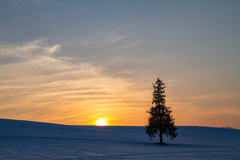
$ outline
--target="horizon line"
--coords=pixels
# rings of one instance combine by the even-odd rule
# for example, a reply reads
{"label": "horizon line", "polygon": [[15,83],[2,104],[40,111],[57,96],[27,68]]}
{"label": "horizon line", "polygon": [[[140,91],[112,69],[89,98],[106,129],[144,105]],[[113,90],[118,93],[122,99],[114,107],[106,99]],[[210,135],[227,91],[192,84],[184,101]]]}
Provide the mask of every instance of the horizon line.
{"label": "horizon line", "polygon": [[[67,126],[86,126],[99,127],[103,128],[104,127],[146,127],[144,126],[132,126],[128,125],[130,126],[126,125],[109,125],[105,126],[89,125],[82,125],[84,124],[77,125],[61,124],[60,123],[46,122],[38,121],[28,120],[14,119],[0,118],[0,120],[18,121],[27,122],[39,123],[48,124],[58,125]],[[209,128],[230,129],[240,130],[240,129],[231,127],[223,127],[207,126],[195,126],[181,125],[176,127],[202,127]]]}

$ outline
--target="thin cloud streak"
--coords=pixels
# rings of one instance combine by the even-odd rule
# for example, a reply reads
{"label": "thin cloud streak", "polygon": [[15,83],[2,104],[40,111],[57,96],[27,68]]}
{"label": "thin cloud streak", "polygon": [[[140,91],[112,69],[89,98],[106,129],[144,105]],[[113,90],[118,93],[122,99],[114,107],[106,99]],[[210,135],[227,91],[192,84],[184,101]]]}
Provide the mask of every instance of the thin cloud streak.
{"label": "thin cloud streak", "polygon": [[124,46],[117,48],[120,49],[125,49],[133,47],[138,45],[144,42],[146,40],[141,40],[133,43],[129,43],[131,44],[125,45]]}
{"label": "thin cloud streak", "polygon": [[127,38],[131,36],[129,35],[120,35],[116,36],[117,37],[113,39],[109,42],[111,43],[119,41]]}
{"label": "thin cloud streak", "polygon": [[99,33],[94,36],[96,36],[95,39],[100,42],[98,43],[109,44],[119,42],[123,40],[124,40],[128,39],[132,37],[132,33],[127,32],[127,28],[125,27],[120,27],[116,29],[111,31],[103,32]]}

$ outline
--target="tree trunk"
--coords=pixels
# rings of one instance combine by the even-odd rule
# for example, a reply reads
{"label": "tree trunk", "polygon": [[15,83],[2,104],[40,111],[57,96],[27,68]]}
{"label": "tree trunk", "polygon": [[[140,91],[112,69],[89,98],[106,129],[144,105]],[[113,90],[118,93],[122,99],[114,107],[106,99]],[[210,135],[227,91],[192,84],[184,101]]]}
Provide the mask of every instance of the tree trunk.
{"label": "tree trunk", "polygon": [[159,136],[160,138],[160,144],[164,144],[163,141],[162,133],[160,132]]}

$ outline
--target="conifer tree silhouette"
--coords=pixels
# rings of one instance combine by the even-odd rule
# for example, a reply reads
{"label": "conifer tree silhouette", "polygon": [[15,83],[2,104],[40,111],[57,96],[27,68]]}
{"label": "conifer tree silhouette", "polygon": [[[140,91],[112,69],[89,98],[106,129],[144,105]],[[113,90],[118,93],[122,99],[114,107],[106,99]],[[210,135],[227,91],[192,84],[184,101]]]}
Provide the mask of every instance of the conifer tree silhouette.
{"label": "conifer tree silhouette", "polygon": [[150,115],[148,120],[149,124],[147,125],[145,129],[146,133],[151,139],[157,137],[155,136],[159,136],[160,140],[159,144],[164,144],[163,141],[163,134],[166,134],[167,137],[171,136],[171,139],[174,139],[177,135],[177,127],[174,125],[175,121],[174,123],[175,120],[171,114],[172,110],[171,112],[170,107],[167,107],[165,104],[165,96],[166,98],[165,91],[165,84],[159,77],[153,86],[154,91],[153,92],[153,98],[152,103],[153,105],[147,113],[151,114]]}

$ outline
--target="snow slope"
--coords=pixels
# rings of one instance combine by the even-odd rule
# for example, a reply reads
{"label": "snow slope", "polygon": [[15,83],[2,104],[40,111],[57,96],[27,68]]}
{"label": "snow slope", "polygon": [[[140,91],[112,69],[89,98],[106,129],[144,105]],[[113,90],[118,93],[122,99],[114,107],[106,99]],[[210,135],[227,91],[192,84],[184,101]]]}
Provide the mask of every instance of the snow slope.
{"label": "snow slope", "polygon": [[53,159],[64,160],[91,159],[161,159],[232,159],[240,159],[240,130],[220,128],[200,127],[179,127],[179,134],[177,138],[172,141],[164,137],[165,142],[169,145],[161,145],[155,144],[158,140],[151,141],[146,135],[143,127],[130,127],[110,126],[106,127],[86,126],[70,126],[35,122],[0,119],[0,159],[3,160],[8,159],[15,160],[49,160]]}

